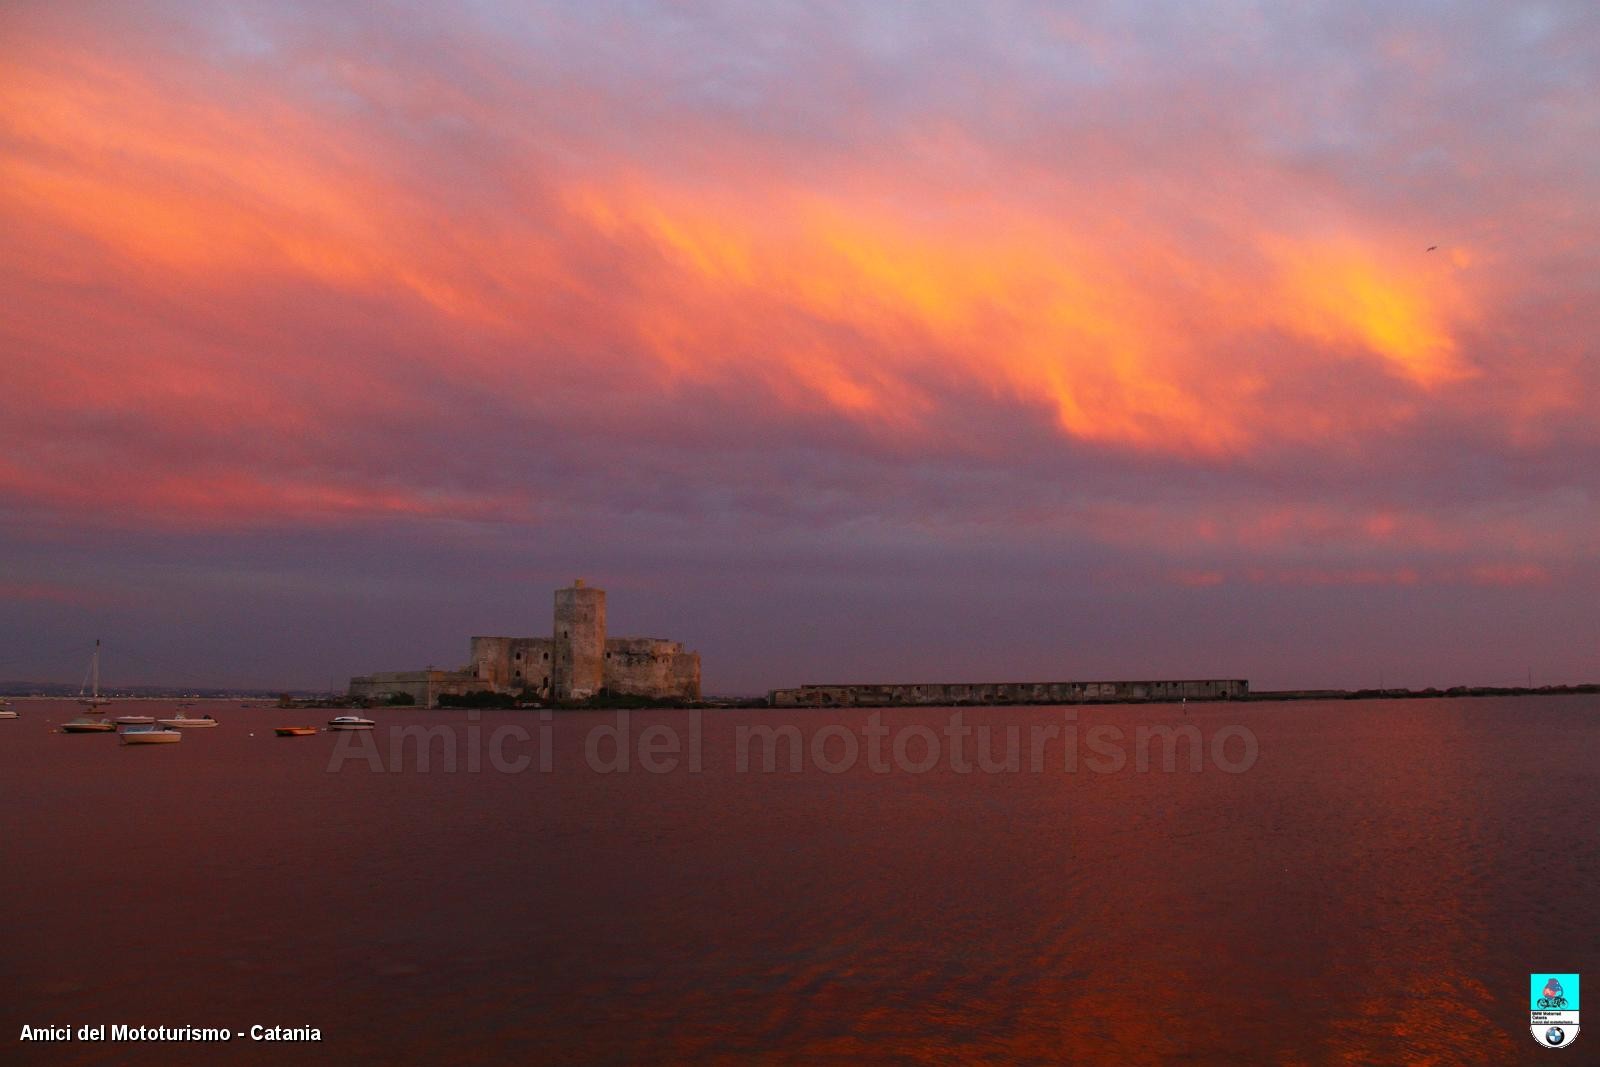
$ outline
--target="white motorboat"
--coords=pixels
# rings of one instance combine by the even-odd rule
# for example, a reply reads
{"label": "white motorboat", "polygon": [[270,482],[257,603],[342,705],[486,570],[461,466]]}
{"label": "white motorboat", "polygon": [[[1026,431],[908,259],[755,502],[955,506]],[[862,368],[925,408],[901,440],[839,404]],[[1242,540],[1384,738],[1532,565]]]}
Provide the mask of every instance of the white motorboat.
{"label": "white motorboat", "polygon": [[156,720],[152,716],[134,715],[117,716],[113,721],[118,725],[147,725],[154,724]]}
{"label": "white motorboat", "polygon": [[330,720],[328,726],[329,730],[371,730],[377,724],[372,720],[356,716],[339,716]]}
{"label": "white motorboat", "polygon": [[19,717],[18,712],[11,708],[8,701],[0,697],[0,719],[15,719]]}
{"label": "white motorboat", "polygon": [[121,732],[122,743],[128,745],[173,743],[181,741],[182,733],[175,729],[151,725],[149,726],[138,726]]}
{"label": "white motorboat", "polygon": [[110,703],[109,699],[100,696],[99,669],[99,661],[101,642],[97,638],[91,660],[90,673],[92,677],[92,693],[88,696],[84,696],[84,689],[88,687],[86,678],[85,686],[80,686],[80,696],[78,702],[89,709],[88,714],[98,714],[102,713],[99,709],[104,705]]}
{"label": "white motorboat", "polygon": [[172,718],[155,720],[160,726],[183,729],[188,728],[205,728],[218,726],[218,722],[208,714],[198,718],[190,718],[180,709],[179,716]]}

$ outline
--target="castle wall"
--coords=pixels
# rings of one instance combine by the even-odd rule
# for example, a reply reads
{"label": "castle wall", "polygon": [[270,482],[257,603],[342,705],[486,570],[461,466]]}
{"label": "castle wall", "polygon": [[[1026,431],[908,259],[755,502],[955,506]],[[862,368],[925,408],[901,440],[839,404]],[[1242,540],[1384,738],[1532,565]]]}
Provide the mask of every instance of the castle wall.
{"label": "castle wall", "polygon": [[1249,696],[1248,681],[1239,679],[1213,679],[1205,680],[1156,680],[1034,683],[944,683],[840,685],[811,685],[771,691],[768,702],[775,706],[856,706],[998,704],[1066,704],[1092,702],[1125,702],[1232,699]]}
{"label": "castle wall", "polygon": [[646,638],[612,638],[605,641],[604,668],[604,687],[609,692],[615,694],[698,701],[700,695],[700,663],[698,654],[685,652],[681,643],[662,639]]}
{"label": "castle wall", "polygon": [[475,674],[469,671],[424,670],[403,672],[377,672],[371,675],[351,677],[349,695],[354,699],[384,702],[397,693],[409,695],[418,707],[436,707],[439,696],[446,693],[458,695],[483,688]]}
{"label": "castle wall", "polygon": [[470,670],[483,683],[482,688],[510,692],[533,691],[548,698],[552,688],[555,642],[548,638],[523,638],[492,636],[472,637]]}
{"label": "castle wall", "polygon": [[493,636],[472,636],[470,644],[469,670],[484,683],[486,688],[501,689],[509,686],[511,657],[510,645],[514,638]]}
{"label": "castle wall", "polygon": [[572,587],[556,590],[554,597],[554,643],[551,679],[553,697],[559,700],[580,700],[596,694],[604,687],[606,628],[605,594],[602,590],[586,587],[580,578]]}

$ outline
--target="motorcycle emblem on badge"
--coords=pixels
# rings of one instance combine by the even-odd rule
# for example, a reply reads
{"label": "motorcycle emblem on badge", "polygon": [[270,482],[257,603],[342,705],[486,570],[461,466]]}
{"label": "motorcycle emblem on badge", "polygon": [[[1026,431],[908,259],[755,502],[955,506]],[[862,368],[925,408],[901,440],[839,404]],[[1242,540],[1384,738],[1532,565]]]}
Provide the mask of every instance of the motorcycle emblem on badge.
{"label": "motorcycle emblem on badge", "polygon": [[1579,1030],[1579,975],[1575,973],[1545,973],[1530,975],[1530,1029],[1535,1040],[1545,1048],[1563,1048],[1569,1046],[1577,1037]]}

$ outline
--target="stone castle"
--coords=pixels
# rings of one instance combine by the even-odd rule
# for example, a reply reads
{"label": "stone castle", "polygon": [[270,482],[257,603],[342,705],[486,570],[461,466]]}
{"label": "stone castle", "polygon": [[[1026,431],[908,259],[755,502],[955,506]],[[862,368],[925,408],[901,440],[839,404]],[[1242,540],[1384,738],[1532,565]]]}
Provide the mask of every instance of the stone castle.
{"label": "stone castle", "polygon": [[700,654],[686,651],[681,643],[657,638],[607,637],[605,591],[585,585],[580,578],[570,587],[555,591],[552,637],[474,636],[471,640],[470,664],[460,669],[377,673],[350,679],[350,697],[382,701],[404,693],[424,707],[436,706],[440,695],[485,691],[516,694],[530,692],[541,701],[580,701],[596,696],[630,696],[673,701],[700,699]]}

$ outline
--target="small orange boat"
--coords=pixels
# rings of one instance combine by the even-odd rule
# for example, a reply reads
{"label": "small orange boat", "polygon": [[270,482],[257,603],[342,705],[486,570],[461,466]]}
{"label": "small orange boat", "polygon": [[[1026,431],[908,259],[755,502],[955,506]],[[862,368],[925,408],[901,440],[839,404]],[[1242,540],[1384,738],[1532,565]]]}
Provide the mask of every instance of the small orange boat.
{"label": "small orange boat", "polygon": [[279,736],[285,737],[292,736],[306,736],[315,735],[318,731],[316,726],[285,726],[275,728],[275,733]]}

